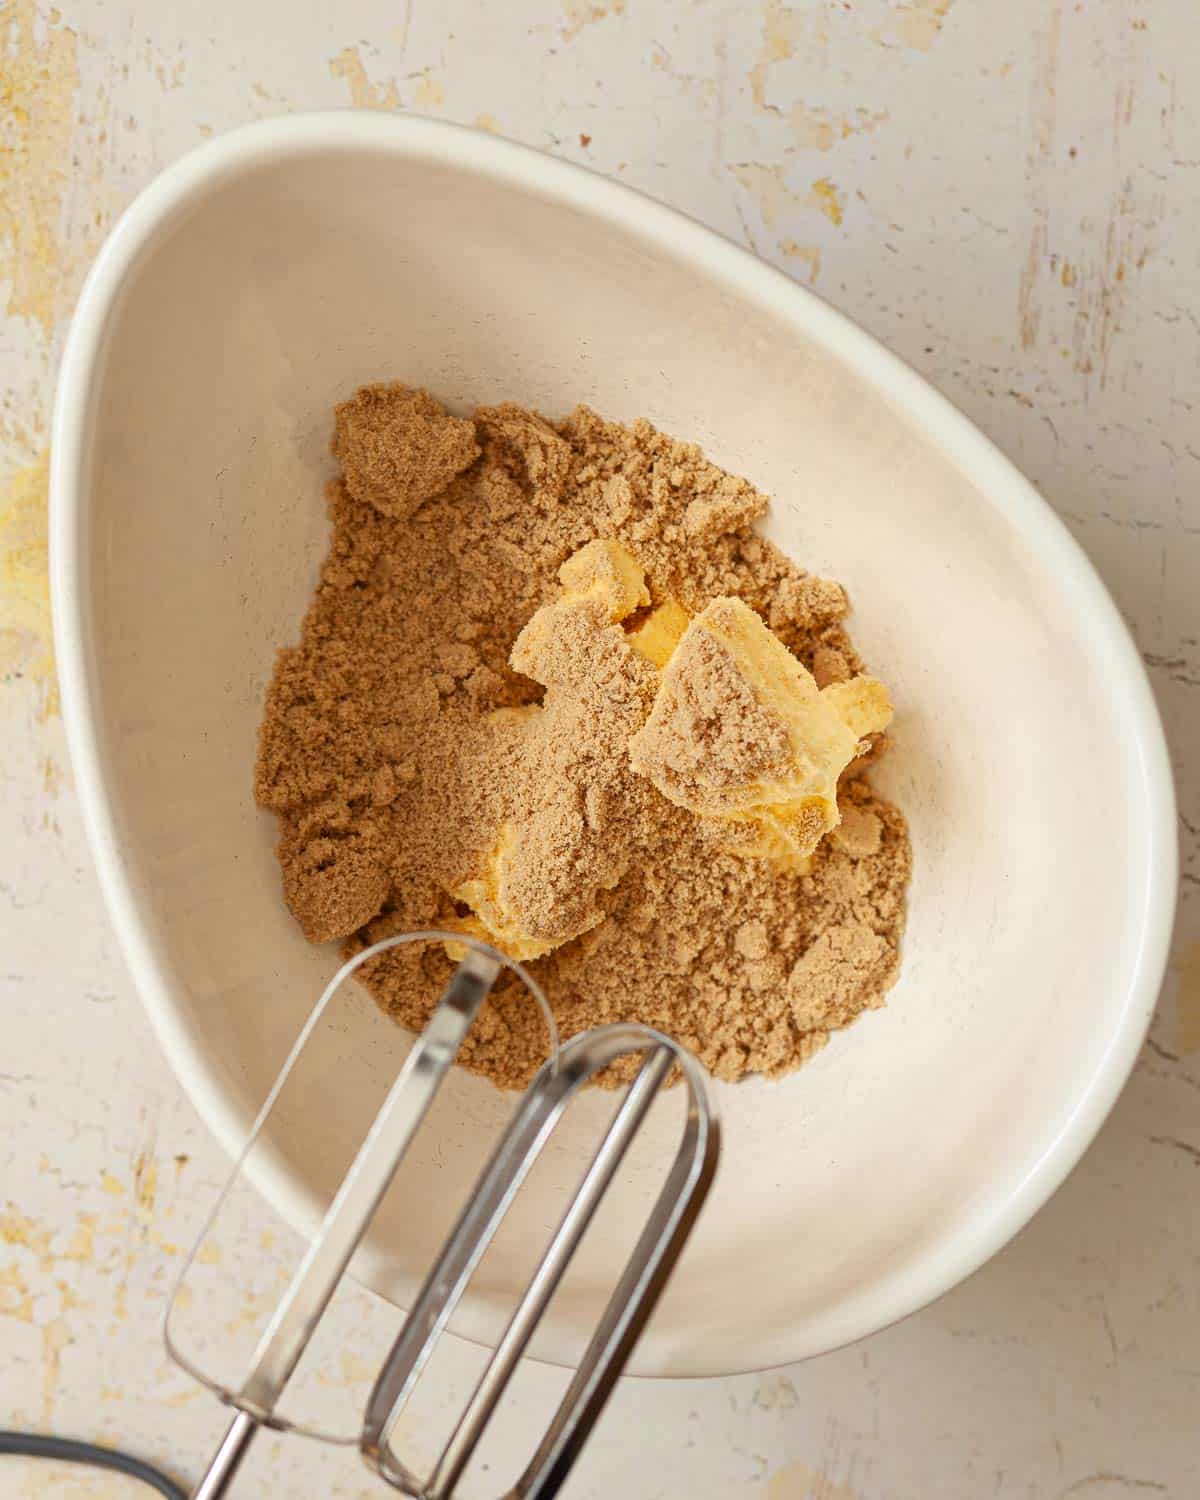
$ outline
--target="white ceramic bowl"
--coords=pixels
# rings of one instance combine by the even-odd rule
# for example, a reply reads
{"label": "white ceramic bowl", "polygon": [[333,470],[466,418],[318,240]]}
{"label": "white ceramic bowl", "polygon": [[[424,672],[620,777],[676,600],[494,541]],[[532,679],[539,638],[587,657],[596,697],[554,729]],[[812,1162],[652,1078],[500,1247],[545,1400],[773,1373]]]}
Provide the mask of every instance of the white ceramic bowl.
{"label": "white ceramic bowl", "polygon": [[[459,409],[508,397],[556,414],[584,401],[612,418],[647,417],[775,497],[768,531],[797,559],[849,586],[855,639],[897,701],[896,748],[878,777],[910,818],[915,861],[903,978],[889,1000],[786,1081],[718,1089],[727,1142],[714,1196],[634,1365],[643,1374],[701,1374],[765,1367],[839,1346],[918,1308],[982,1264],[1044,1203],[1093,1137],[1129,1073],[1153,1008],[1167,949],[1177,875],[1172,787],[1161,729],[1141,665],[1112,602],[1077,546],[1033,489],[957,411],[855,326],[785,277],[696,224],[608,180],[488,136],[416,119],[343,112],[272,120],[207,144],[165,172],[131,207],[103,249],[79,303],[63,367],[54,432],[52,538],[58,663],[77,784],[107,898],[139,990],[173,1068],[220,1139],[233,1145],[336,959],[305,944],[280,900],[272,820],[251,802],[251,768],[262,694],[277,646],[294,640],[323,546],[330,407],[362,382],[393,377],[425,385]],[[402,1304],[512,1100],[457,1073],[410,1177],[426,1208],[388,1212],[360,1272]],[[344,1061],[293,1120],[266,1191],[295,1219],[361,1124],[355,1100],[403,1054],[403,1034],[367,1046],[378,1025],[365,999]],[[545,1227],[549,1184],[541,1180],[454,1326],[480,1341],[494,1341],[525,1263],[518,1250]],[[574,1359],[616,1271],[617,1238],[602,1229],[535,1344],[544,1359]],[[571,1117],[546,1179],[572,1181],[604,1101],[589,1096]],[[641,1215],[655,1183],[645,1166],[620,1187],[623,1216]],[[664,1150],[674,1121],[653,1117]]]}

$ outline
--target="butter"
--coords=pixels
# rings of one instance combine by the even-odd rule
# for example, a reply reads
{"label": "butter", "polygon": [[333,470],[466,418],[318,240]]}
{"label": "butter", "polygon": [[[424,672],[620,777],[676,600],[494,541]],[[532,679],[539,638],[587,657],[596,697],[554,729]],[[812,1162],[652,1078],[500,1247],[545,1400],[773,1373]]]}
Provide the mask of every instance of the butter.
{"label": "butter", "polygon": [[[865,736],[885,729],[893,714],[884,686],[868,676],[820,690],[811,674],[744,602],[730,597],[715,600],[687,625],[669,659],[647,724],[631,741],[631,764],[671,800],[699,816],[724,825],[723,846],[743,856],[767,858],[792,871],[802,871],[821,838],[839,823],[837,779],[860,751]],[[772,752],[764,745],[756,767],[752,728],[744,728],[741,742],[723,741],[711,731],[721,716],[723,703],[731,716],[737,703],[761,711],[760,724],[771,731]],[[713,751],[696,742],[697,723],[707,720]]]}
{"label": "butter", "polygon": [[560,566],[558,575],[564,591],[559,603],[569,603],[593,598],[603,604],[609,623],[619,622],[638,609],[649,605],[650,599],[642,569],[634,557],[620,544],[610,540],[594,540],[577,551]]}
{"label": "butter", "polygon": [[510,657],[510,666],[548,687],[545,654],[561,621],[563,610],[583,609],[594,617],[597,604],[605,624],[616,624],[651,603],[643,572],[636,559],[620,543],[599,539],[586,544],[563,563],[558,574],[562,588],[558,598],[542,606],[525,625],[515,641]]}
{"label": "butter", "polygon": [[521,932],[518,920],[507,895],[505,878],[513,847],[512,829],[507,824],[502,827],[499,839],[486,854],[482,872],[477,876],[462,882],[450,892],[453,899],[470,907],[474,917],[464,919],[464,930],[484,939],[518,960],[540,956],[547,949]]}
{"label": "butter", "polygon": [[[866,676],[820,690],[811,674],[743,601],[733,598],[716,599],[694,618],[671,597],[651,609],[644,574],[636,559],[617,542],[597,539],[573,554],[560,568],[561,595],[538,610],[519,635],[509,659],[512,666],[550,688],[556,674],[572,685],[563,663],[554,665],[548,652],[572,612],[580,612],[597,632],[624,623],[627,645],[662,674],[650,716],[629,741],[630,764],[671,800],[708,824],[718,846],[744,858],[764,859],[791,873],[805,873],[819,841],[839,823],[837,779],[861,750],[864,738],[887,727],[892,711],[884,685]],[[522,912],[513,886],[523,830],[506,822],[480,861],[481,868],[449,893],[471,911],[456,924],[463,933],[484,939],[517,961],[535,959],[597,925],[603,915],[591,904],[547,939],[545,925]],[[545,707],[498,709],[492,717],[499,732],[535,732]]]}
{"label": "butter", "polygon": [[[557,944],[532,938],[523,929],[521,916],[508,885],[508,876],[515,847],[515,836],[510,825],[504,824],[496,842],[485,857],[483,870],[479,876],[464,881],[450,892],[452,898],[469,906],[473,916],[459,919],[457,925],[465,933],[488,942],[513,959],[523,961],[541,957]],[[461,954],[453,951],[457,945],[446,944],[451,957],[461,958]]]}
{"label": "butter", "polygon": [[626,632],[630,646],[660,670],[664,668],[677,647],[690,618],[688,612],[673,599],[667,599]]}
{"label": "butter", "polygon": [[827,830],[825,823],[825,804],[818,799],[789,806],[785,804],[757,809],[750,814],[720,818],[727,831],[719,845],[728,852],[744,858],[759,858],[771,861],[787,872],[799,875],[807,874],[811,866],[811,853]]}

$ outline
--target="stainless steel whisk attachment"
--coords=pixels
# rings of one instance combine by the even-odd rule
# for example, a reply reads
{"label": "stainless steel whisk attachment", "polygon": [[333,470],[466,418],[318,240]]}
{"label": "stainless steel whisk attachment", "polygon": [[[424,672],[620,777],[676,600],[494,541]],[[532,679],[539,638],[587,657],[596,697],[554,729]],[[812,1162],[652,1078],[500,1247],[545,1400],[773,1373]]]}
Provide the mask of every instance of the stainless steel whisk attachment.
{"label": "stainless steel whisk attachment", "polygon": [[[199,1249],[332,994],[351,971],[388,948],[431,939],[458,943],[466,952],[378,1110],[320,1224],[266,1322],[239,1385],[217,1383],[183,1352],[172,1330],[179,1286],[168,1310],[165,1335],[171,1357],[236,1410],[192,1500],[218,1500],[228,1494],[238,1467],[259,1428],[293,1426],[278,1416],[279,1401],[490,990],[506,967],[518,976],[542,1007],[550,1033],[551,1056],[526,1090],[413,1301],[370,1392],[357,1441],[366,1463],[394,1488],[416,1500],[451,1500],[529,1343],[664,1083],[677,1068],[687,1097],[680,1143],[651,1210],[565,1394],[510,1496],[549,1497],[558,1491],[586,1442],[677,1261],[710,1187],[719,1155],[719,1130],[701,1067],[679,1043],[643,1025],[611,1025],[583,1033],[559,1047],[550,1010],[535,981],[516,963],[488,945],[453,933],[423,932],[391,937],[355,956],[331,981],[293,1048],[252,1129],[233,1175],[208,1218]],[[422,1477],[407,1464],[394,1445],[398,1421],[452,1315],[531,1169],[578,1091],[601,1071],[631,1054],[642,1059],[472,1393],[432,1469]],[[181,1288],[197,1253],[194,1249],[179,1278]]]}

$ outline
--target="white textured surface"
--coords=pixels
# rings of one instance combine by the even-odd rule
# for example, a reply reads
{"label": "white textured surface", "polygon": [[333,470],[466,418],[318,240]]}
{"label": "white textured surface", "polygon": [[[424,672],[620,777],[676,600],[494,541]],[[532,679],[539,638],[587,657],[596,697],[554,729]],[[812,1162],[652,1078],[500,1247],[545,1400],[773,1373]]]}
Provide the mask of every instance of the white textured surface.
{"label": "white textured surface", "polygon": [[[1013,1247],[938,1306],[858,1347],[790,1371],[707,1384],[623,1387],[571,1488],[575,1496],[758,1495],[774,1500],[905,1500],[1197,1492],[1193,1417],[1200,1380],[1200,1294],[1196,1289],[1200,964],[1196,909],[1200,655],[1191,583],[1200,575],[1200,449],[1190,404],[1200,350],[1200,284],[1195,267],[1200,127],[1184,66],[1195,28],[1188,0],[1075,6],[1050,0],[935,0],[762,6],[592,3],[346,5],[324,20],[278,3],[164,14],[147,4],[84,2],[42,15],[22,0],[7,8],[6,133],[0,142],[0,292],[10,286],[0,357],[7,485],[0,503],[0,968],[5,1024],[0,1073],[0,1420],[131,1443],[194,1474],[222,1415],[163,1364],[157,1336],[164,1289],[196,1222],[197,1195],[225,1166],[163,1067],[111,942],[82,843],[39,639],[45,627],[36,529],[37,463],[63,319],[104,225],[153,172],[208,132],[285,109],[354,102],[475,122],[594,165],[693,213],[807,280],[928,375],[1025,469],[1069,522],[1110,583],[1150,663],[1180,774],[1185,870],[1177,961],[1149,1048],[1106,1129],[1073,1178]],[[377,1493],[350,1456],[267,1438],[243,1489],[300,1496]],[[116,1495],[132,1489],[1,1461],[0,1494]],[[507,1456],[517,1453],[562,1377],[525,1370]],[[438,1373],[437,1405],[461,1401],[479,1356],[458,1346]],[[351,1348],[344,1376],[367,1387]]]}

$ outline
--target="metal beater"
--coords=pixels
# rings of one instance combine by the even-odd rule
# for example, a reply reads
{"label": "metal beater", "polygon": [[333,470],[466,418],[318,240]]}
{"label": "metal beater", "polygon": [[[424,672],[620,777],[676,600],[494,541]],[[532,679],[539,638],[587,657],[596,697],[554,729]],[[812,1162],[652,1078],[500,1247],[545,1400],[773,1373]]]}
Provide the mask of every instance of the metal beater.
{"label": "metal beater", "polygon": [[[466,953],[389,1090],[321,1223],[265,1326],[240,1386],[234,1391],[214,1383],[182,1351],[172,1335],[172,1312],[197,1250],[188,1258],[167,1315],[165,1337],[170,1356],[236,1410],[192,1500],[221,1500],[260,1427],[283,1427],[276,1406],[491,988],[506,968],[518,975],[542,1006],[550,1030],[552,1055],[526,1091],[408,1312],[370,1392],[358,1441],[364,1459],[390,1486],[417,1500],[450,1500],[535,1330],[660,1089],[677,1068],[688,1098],[679,1149],[640,1236],[548,1429],[510,1495],[547,1498],[558,1491],[585,1443],[663,1290],[708,1192],[719,1155],[719,1131],[701,1067],[681,1045],[646,1026],[613,1024],[578,1035],[559,1049],[549,1008],[535,981],[521,966],[485,943],[447,932],[420,932],[386,939],[355,956],[332,980],[302,1031],[262,1108],[233,1175],[210,1215],[196,1248],[204,1239],[336,987],[355,969],[382,951],[408,942],[441,941],[459,944]],[[578,1090],[605,1067],[632,1053],[643,1059],[462,1413],[428,1476],[414,1474],[391,1445],[396,1423],[466,1288],[528,1173]]]}

